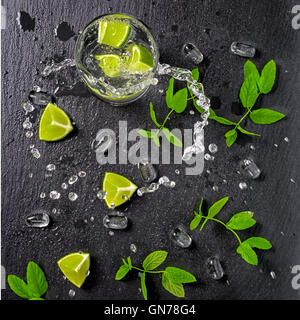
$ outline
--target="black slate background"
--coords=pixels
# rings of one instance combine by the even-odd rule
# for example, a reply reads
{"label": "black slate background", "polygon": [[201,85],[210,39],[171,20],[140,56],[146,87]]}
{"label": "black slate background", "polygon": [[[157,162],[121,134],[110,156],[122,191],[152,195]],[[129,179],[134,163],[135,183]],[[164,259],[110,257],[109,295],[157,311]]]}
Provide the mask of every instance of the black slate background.
{"label": "black slate background", "polygon": [[[166,264],[185,268],[197,276],[198,284],[186,285],[186,299],[299,299],[299,292],[291,288],[291,266],[300,264],[299,243],[300,238],[299,191],[299,129],[300,122],[299,99],[300,95],[299,44],[300,31],[293,30],[291,9],[297,1],[178,0],[168,1],[127,0],[123,1],[71,0],[7,0],[2,2],[7,11],[7,27],[2,33],[2,263],[8,274],[15,274],[25,278],[25,268],[29,260],[37,262],[45,271],[49,284],[48,298],[56,299],[142,299],[137,273],[122,282],[115,281],[114,276],[121,262],[121,258],[130,255],[129,245],[135,243],[138,251],[130,256],[137,266],[147,254],[154,250],[164,249],[170,253]],[[206,162],[205,170],[209,169],[213,174],[198,176],[184,176],[184,165],[159,165],[159,173],[173,179],[178,184],[174,190],[163,189],[141,198],[135,196],[126,212],[132,224],[128,231],[116,232],[112,238],[102,224],[103,215],[109,211],[96,197],[94,188],[100,187],[105,172],[110,170],[124,175],[138,184],[142,184],[137,168],[132,165],[98,165],[90,145],[98,130],[105,127],[118,130],[118,120],[128,120],[128,129],[153,127],[148,112],[149,101],[155,101],[158,108],[160,103],[158,88],[152,88],[145,97],[127,107],[115,108],[84,92],[74,92],[56,98],[57,104],[66,110],[76,124],[76,134],[62,142],[50,144],[39,141],[36,134],[30,139],[25,137],[22,125],[25,118],[22,106],[44,67],[53,57],[58,61],[72,56],[77,33],[92,19],[107,12],[122,12],[131,14],[142,20],[151,28],[160,49],[160,61],[183,67],[194,68],[180,55],[180,47],[187,41],[195,43],[206,57],[200,69],[207,95],[214,98],[217,113],[233,120],[238,120],[237,109],[231,105],[238,102],[238,92],[243,79],[244,59],[228,52],[232,41],[243,40],[254,42],[259,53],[253,60],[260,68],[273,57],[279,68],[276,89],[269,95],[262,98],[261,106],[270,107],[287,114],[287,118],[275,125],[259,126],[246,122],[246,128],[262,135],[258,138],[241,137],[229,150],[225,145],[224,134],[227,128],[211,121],[205,132],[205,144],[216,143],[219,148],[215,161]],[[248,231],[240,232],[241,237],[260,235],[272,240],[273,250],[259,253],[259,267],[254,267],[244,262],[235,252],[237,243],[233,236],[217,225],[210,222],[203,233],[192,232],[194,246],[187,250],[176,247],[169,239],[169,233],[179,222],[187,226],[202,195],[210,204],[227,194],[230,200],[220,217],[225,220],[237,211],[254,210],[258,225]],[[57,260],[66,254],[80,250],[90,252],[92,258],[91,274],[80,291],[63,278],[56,264]],[[66,191],[60,200],[40,199],[38,194],[60,189],[61,183],[72,174],[85,170],[89,175],[69,189],[79,194],[79,199],[73,203],[68,200]],[[238,158],[252,155],[264,174],[258,181],[247,181],[249,188],[243,191],[237,185],[245,179],[236,173]],[[42,231],[25,227],[24,218],[37,207],[49,210],[53,224]],[[224,281],[215,282],[208,277],[205,268],[205,259],[214,254],[220,255],[230,285]],[[162,289],[158,277],[151,276],[148,283],[151,297],[155,299],[174,299],[171,295]],[[187,110],[183,116],[174,116],[170,122],[171,127],[191,128],[200,115],[190,115]],[[23,21],[23,29],[16,21],[18,11],[27,12],[34,21]],[[45,178],[45,166],[51,162],[58,166],[52,178]],[[41,159],[35,160],[29,152],[29,144],[35,144],[41,153]],[[2,291],[2,299],[17,299],[9,289]],[[41,108],[34,113],[34,126],[37,131]],[[163,119],[167,108],[161,104],[158,117]],[[45,87],[52,93],[56,83],[48,81]],[[65,21],[57,37],[53,30]],[[67,294],[73,288],[77,294],[72,298]],[[219,186],[219,192],[211,191],[214,184]],[[174,171],[177,167],[182,171],[178,177]],[[60,210],[57,214],[50,213],[53,208]],[[270,276],[271,271],[275,271],[276,279]],[[289,143],[284,141],[285,136],[289,138]],[[224,178],[228,184],[221,184]],[[89,220],[93,215],[94,223]]]}

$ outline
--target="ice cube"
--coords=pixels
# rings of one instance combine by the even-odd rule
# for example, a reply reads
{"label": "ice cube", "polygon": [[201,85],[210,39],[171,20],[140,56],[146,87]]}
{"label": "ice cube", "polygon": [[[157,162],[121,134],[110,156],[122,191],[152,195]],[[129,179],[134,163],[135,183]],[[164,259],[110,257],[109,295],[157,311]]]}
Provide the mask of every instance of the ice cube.
{"label": "ice cube", "polygon": [[45,92],[37,91],[31,91],[29,94],[29,99],[31,103],[38,105],[44,106],[48,104],[48,103],[53,101],[53,97],[49,94]]}
{"label": "ice cube", "polygon": [[183,248],[189,248],[192,242],[192,239],[186,232],[183,227],[179,226],[175,228],[175,229],[171,234],[171,239],[174,243]]}
{"label": "ice cube", "polygon": [[144,181],[149,183],[150,182],[154,181],[157,177],[157,172],[154,166],[147,160],[142,160],[138,165],[138,167],[140,171],[140,173]]}
{"label": "ice cube", "polygon": [[247,43],[241,42],[234,42],[231,44],[231,48],[230,48],[232,53],[243,57],[253,58],[255,56],[256,50],[253,46]]}
{"label": "ice cube", "polygon": [[200,51],[194,44],[190,43],[187,43],[183,45],[182,52],[185,58],[189,60],[196,65],[200,64],[203,60],[203,55]]}
{"label": "ice cube", "polygon": [[109,229],[119,230],[126,229],[128,225],[128,220],[126,216],[115,213],[117,214],[113,214],[105,215],[103,222],[104,226]]}
{"label": "ice cube", "polygon": [[216,280],[220,280],[224,275],[224,271],[220,261],[218,257],[214,256],[212,257],[210,257],[207,261],[207,268],[208,272],[212,279]]}
{"label": "ice cube", "polygon": [[240,167],[244,175],[245,175],[253,179],[256,179],[260,177],[261,171],[256,164],[251,158],[246,158],[240,161]]}
{"label": "ice cube", "polygon": [[48,226],[50,222],[50,218],[48,214],[44,212],[40,211],[42,212],[36,212],[26,218],[26,225],[29,227],[39,228],[43,228]]}

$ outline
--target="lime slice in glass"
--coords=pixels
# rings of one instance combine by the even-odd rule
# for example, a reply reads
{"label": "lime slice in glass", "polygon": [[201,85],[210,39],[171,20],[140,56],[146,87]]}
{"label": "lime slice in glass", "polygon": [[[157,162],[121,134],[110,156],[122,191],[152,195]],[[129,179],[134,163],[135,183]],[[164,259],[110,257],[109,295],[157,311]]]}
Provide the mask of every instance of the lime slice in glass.
{"label": "lime slice in glass", "polygon": [[154,63],[152,55],[147,49],[139,45],[135,44],[131,44],[127,49],[127,53],[129,54],[129,58],[126,62],[126,67],[127,71],[133,74],[138,73],[142,73],[146,72],[150,70],[154,67]]}
{"label": "lime slice in glass", "polygon": [[96,59],[100,61],[99,64],[105,74],[110,77],[115,77],[120,75],[121,60],[120,56],[119,56],[115,54],[105,54],[101,55],[96,55],[95,58]]}
{"label": "lime slice in glass", "polygon": [[41,117],[39,127],[39,139],[46,141],[57,141],[62,139],[65,137],[74,129],[70,120],[69,116],[60,108],[53,103],[49,103],[46,107]]}
{"label": "lime slice in glass", "polygon": [[105,201],[108,207],[111,208],[116,207],[121,205],[130,199],[137,189],[138,187],[128,179],[120,175],[110,172],[106,172],[104,177],[103,184],[103,189],[106,193]]}
{"label": "lime slice in glass", "polygon": [[120,48],[124,46],[124,45],[127,41],[131,31],[131,26],[125,22],[116,20],[117,21],[100,21],[99,23],[98,36],[98,43],[103,44],[105,44],[115,48]]}
{"label": "lime slice in glass", "polygon": [[79,288],[82,286],[85,281],[89,271],[90,265],[90,254],[88,253],[77,252],[75,253],[71,253],[62,258],[57,262],[60,269],[67,279],[72,283]]}

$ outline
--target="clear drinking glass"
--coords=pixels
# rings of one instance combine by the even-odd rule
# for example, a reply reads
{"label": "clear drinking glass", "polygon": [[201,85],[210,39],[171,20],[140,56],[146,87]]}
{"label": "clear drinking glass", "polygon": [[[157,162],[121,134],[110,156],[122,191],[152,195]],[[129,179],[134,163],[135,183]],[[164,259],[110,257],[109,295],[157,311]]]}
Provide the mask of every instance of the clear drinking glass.
{"label": "clear drinking glass", "polygon": [[[77,67],[82,78],[91,91],[98,97],[103,100],[115,105],[120,105],[127,104],[141,97],[156,80],[154,76],[157,70],[159,58],[158,48],[153,36],[145,25],[137,19],[127,14],[107,14],[97,18],[90,23],[79,36],[76,44],[75,53],[75,59]],[[146,55],[146,62],[150,65],[143,70],[128,71],[126,67],[134,49],[138,48],[135,54]],[[101,28],[103,39],[99,39],[99,28]]]}

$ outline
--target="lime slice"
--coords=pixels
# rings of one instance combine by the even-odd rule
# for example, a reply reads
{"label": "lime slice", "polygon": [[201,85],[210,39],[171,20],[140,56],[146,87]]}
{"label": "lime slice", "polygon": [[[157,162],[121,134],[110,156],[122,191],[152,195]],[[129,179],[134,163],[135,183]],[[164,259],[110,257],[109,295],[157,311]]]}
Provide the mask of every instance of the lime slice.
{"label": "lime slice", "polygon": [[90,254],[88,253],[76,252],[78,253],[71,253],[62,258],[57,262],[60,269],[67,279],[72,283],[79,288],[81,287],[83,283],[84,283],[89,271],[90,265]]}
{"label": "lime slice", "polygon": [[74,129],[70,120],[69,116],[60,108],[53,103],[49,103],[46,107],[41,117],[39,127],[39,139],[46,141],[57,141],[62,139],[65,137]]}
{"label": "lime slice", "polygon": [[129,58],[126,63],[128,72],[135,74],[136,73],[142,73],[146,72],[150,70],[154,67],[154,63],[152,55],[147,49],[139,45],[135,44],[131,44],[127,49],[128,55],[129,53]]}
{"label": "lime slice", "polygon": [[115,54],[105,54],[103,55],[96,55],[95,58],[100,61],[99,64],[105,74],[110,77],[115,77],[120,75],[121,61],[121,57]]}
{"label": "lime slice", "polygon": [[119,206],[129,200],[138,188],[136,185],[126,178],[120,175],[110,172],[106,172],[103,182],[103,189],[106,193],[105,201],[108,207],[110,208]]}
{"label": "lime slice", "polygon": [[105,44],[115,48],[121,48],[126,42],[130,34],[131,30],[131,26],[128,24],[122,21],[114,20],[116,21],[100,21],[99,23],[98,36],[98,43],[103,44]]}

